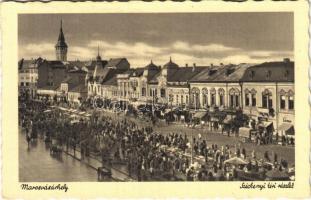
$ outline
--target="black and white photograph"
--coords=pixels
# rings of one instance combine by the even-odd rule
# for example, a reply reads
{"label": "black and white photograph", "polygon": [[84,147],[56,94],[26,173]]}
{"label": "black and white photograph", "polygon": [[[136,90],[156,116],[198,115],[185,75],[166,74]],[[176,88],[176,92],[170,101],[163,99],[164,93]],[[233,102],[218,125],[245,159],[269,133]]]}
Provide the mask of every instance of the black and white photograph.
{"label": "black and white photograph", "polygon": [[149,182],[206,181],[295,181],[295,71],[294,40],[294,12],[181,12],[176,13],[124,13],[18,14],[18,21],[18,131],[18,177],[20,182]]}

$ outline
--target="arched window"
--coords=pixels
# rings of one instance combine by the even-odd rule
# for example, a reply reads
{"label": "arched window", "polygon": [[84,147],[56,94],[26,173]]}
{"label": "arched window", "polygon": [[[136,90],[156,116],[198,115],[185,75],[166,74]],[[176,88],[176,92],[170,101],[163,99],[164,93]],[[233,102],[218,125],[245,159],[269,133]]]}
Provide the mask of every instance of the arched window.
{"label": "arched window", "polygon": [[288,108],[289,110],[293,110],[294,108],[294,92],[291,90],[289,90],[288,93]]}
{"label": "arched window", "polygon": [[225,90],[223,88],[219,88],[218,90],[219,98],[219,105],[222,106],[224,105],[224,98]]}
{"label": "arched window", "polygon": [[195,108],[199,108],[200,102],[200,90],[198,88],[194,87],[193,89],[192,87],[191,94],[192,94],[191,97],[192,104]]}
{"label": "arched window", "polygon": [[256,105],[256,99],[257,101],[256,95],[257,91],[254,89],[252,89],[251,92],[251,99],[252,103],[251,103],[254,108]]}
{"label": "arched window", "polygon": [[203,88],[202,91],[203,105],[205,107],[209,106],[208,105],[208,90],[205,88]]}
{"label": "arched window", "polygon": [[215,106],[216,104],[216,89],[215,88],[211,88],[210,91],[211,105],[211,106]]}
{"label": "arched window", "polygon": [[160,90],[160,94],[162,98],[165,98],[166,94],[166,92],[164,88],[161,88]]}
{"label": "arched window", "polygon": [[236,88],[231,88],[229,91],[229,98],[230,102],[229,103],[230,107],[238,107],[240,104],[240,100],[239,102],[240,96],[240,91]]}
{"label": "arched window", "polygon": [[246,88],[244,92],[245,98],[245,106],[250,106],[250,91],[247,89]]}
{"label": "arched window", "polygon": [[265,89],[262,93],[262,107],[265,108],[272,108],[273,104],[272,95],[271,91],[270,91],[267,89]]}
{"label": "arched window", "polygon": [[144,87],[142,87],[141,92],[141,96],[146,96],[146,88]]}

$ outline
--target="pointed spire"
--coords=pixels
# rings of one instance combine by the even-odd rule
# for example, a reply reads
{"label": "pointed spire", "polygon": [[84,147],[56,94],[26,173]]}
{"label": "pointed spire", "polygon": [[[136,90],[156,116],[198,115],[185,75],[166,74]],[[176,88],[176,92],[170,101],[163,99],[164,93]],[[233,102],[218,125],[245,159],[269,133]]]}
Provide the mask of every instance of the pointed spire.
{"label": "pointed spire", "polygon": [[152,58],[151,60],[151,64],[153,64]]}
{"label": "pointed spire", "polygon": [[170,57],[170,62],[172,62],[171,55]]}
{"label": "pointed spire", "polygon": [[98,44],[98,48],[97,51],[98,49],[98,54],[96,58],[97,61],[100,61],[101,59],[100,53],[99,50],[99,46]]}
{"label": "pointed spire", "polygon": [[67,47],[67,44],[66,44],[64,35],[62,27],[62,19],[60,22],[60,30],[58,38],[58,42],[57,42],[56,46],[65,47]]}

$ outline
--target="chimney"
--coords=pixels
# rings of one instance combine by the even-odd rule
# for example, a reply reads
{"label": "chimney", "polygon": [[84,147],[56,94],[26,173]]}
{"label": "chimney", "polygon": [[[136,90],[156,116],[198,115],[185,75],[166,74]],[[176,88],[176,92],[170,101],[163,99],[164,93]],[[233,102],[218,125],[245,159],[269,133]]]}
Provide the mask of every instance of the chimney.
{"label": "chimney", "polygon": [[188,67],[188,63],[187,64],[186,62],[185,67]]}
{"label": "chimney", "polygon": [[192,73],[193,72],[194,72],[196,67],[196,63],[193,63]]}
{"label": "chimney", "polygon": [[289,63],[290,61],[290,59],[288,58],[284,58],[283,61],[285,63]]}
{"label": "chimney", "polygon": [[210,65],[212,68],[214,66],[212,62]]}
{"label": "chimney", "polygon": [[221,63],[220,62],[220,66],[223,66],[225,64]]}

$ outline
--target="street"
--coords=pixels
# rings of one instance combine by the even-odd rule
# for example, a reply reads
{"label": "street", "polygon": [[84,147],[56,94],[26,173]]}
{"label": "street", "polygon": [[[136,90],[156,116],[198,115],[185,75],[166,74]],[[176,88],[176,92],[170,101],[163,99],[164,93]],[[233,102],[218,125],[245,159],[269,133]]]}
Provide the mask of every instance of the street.
{"label": "street", "polygon": [[19,180],[22,182],[59,182],[92,181],[97,181],[97,172],[83,163],[64,153],[63,152],[60,158],[55,158],[50,155],[49,149],[45,147],[45,143],[40,139],[35,143],[30,144],[30,148],[27,147],[27,143],[25,138],[25,134],[20,132],[19,135]]}

